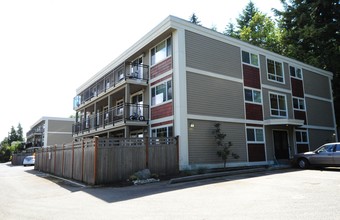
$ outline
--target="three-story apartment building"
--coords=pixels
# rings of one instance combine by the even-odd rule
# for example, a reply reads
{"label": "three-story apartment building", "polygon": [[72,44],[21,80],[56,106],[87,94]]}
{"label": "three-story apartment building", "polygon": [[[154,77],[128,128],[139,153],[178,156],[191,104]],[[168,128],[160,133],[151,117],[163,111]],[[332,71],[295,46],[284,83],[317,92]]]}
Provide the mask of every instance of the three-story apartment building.
{"label": "three-story apartment building", "polygon": [[73,139],[72,134],[72,126],[76,119],[72,118],[48,117],[44,116],[31,126],[29,131],[26,134],[26,147],[44,147],[51,146],[57,144],[64,144],[72,142]]}
{"label": "three-story apartment building", "polygon": [[179,136],[179,147],[180,169],[192,169],[200,167],[217,167],[223,165],[216,153],[216,145],[213,133],[215,123],[221,123],[222,132],[227,134],[227,140],[233,143],[231,150],[239,155],[240,159],[229,159],[228,166],[271,164],[280,159],[288,159],[295,153],[315,149],[319,144],[337,140],[331,84],[332,73],[314,67],[260,48],[170,15],[130,48],[78,88],[74,103],[76,114],[76,122],[73,126],[73,138],[83,138],[95,136],[112,137]]}

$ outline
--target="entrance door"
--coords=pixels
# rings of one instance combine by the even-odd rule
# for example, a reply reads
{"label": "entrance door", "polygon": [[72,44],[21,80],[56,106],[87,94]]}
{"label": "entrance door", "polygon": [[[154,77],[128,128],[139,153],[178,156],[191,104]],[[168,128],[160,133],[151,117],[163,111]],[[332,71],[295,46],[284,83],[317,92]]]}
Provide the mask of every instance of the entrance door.
{"label": "entrance door", "polygon": [[275,154],[276,159],[289,159],[289,151],[288,140],[288,136],[287,131],[282,131],[274,130],[273,133],[274,142]]}

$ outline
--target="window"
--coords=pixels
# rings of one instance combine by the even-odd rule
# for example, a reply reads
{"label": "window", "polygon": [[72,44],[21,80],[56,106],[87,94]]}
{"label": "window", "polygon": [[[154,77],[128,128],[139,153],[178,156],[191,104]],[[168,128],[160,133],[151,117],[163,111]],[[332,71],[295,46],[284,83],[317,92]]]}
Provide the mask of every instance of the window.
{"label": "window", "polygon": [[305,103],[303,98],[295,98],[297,97],[293,98],[293,108],[299,110],[305,110]]}
{"label": "window", "polygon": [[258,66],[258,55],[254,54],[244,51],[242,51],[242,62],[256,66]]}
{"label": "window", "polygon": [[245,129],[247,130],[247,142],[259,143],[263,143],[264,141],[264,135],[263,128],[249,128]]}
{"label": "window", "polygon": [[152,88],[151,91],[151,104],[152,106],[157,105],[172,99],[172,81],[170,80],[168,81],[163,83]]}
{"label": "window", "polygon": [[284,82],[284,78],[282,64],[283,63],[279,62],[273,60],[267,59],[267,63],[268,79],[271,80],[283,83]]}
{"label": "window", "polygon": [[123,104],[123,100],[120,100],[116,102],[116,115],[118,116],[123,115],[123,111],[124,107]]}
{"label": "window", "polygon": [[152,137],[172,137],[173,135],[173,126],[167,126],[169,127],[164,127],[160,128],[152,129],[151,134],[152,132]]}
{"label": "window", "polygon": [[295,132],[296,138],[296,143],[299,144],[304,144],[308,143],[308,140],[307,131],[297,131]]}
{"label": "window", "polygon": [[244,89],[245,93],[245,101],[255,103],[262,103],[261,92],[261,91],[250,89]]}
{"label": "window", "polygon": [[170,56],[171,56],[172,52],[171,51],[171,37],[168,38],[160,43],[155,47],[151,49],[151,65],[153,65]]}
{"label": "window", "polygon": [[299,68],[293,67],[295,66],[290,66],[289,68],[290,72],[290,76],[293,77],[297,78],[302,79],[302,70]]}
{"label": "window", "polygon": [[271,115],[274,116],[286,117],[287,116],[286,103],[286,98],[284,95],[274,94],[270,94],[270,99]]}

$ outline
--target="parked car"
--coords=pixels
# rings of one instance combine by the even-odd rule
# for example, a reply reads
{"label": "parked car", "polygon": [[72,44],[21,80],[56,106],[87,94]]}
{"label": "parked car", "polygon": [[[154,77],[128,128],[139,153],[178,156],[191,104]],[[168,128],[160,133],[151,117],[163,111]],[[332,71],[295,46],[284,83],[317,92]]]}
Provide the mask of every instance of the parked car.
{"label": "parked car", "polygon": [[34,165],[35,163],[35,156],[33,155],[31,156],[26,156],[23,161],[23,165],[25,166],[30,165]]}
{"label": "parked car", "polygon": [[297,166],[302,169],[308,168],[311,166],[318,166],[322,167],[333,166],[340,166],[340,143],[336,142],[338,143],[328,143],[321,146],[315,150],[313,151],[301,153],[294,155],[293,162]]}

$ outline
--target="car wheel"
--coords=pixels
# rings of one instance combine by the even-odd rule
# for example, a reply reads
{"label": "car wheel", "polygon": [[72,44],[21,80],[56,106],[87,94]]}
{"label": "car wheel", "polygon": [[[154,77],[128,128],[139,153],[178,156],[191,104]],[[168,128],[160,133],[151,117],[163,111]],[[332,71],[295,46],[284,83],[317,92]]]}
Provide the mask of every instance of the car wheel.
{"label": "car wheel", "polygon": [[298,164],[297,162],[299,168],[304,169],[308,168],[309,167],[309,163],[307,159],[303,158],[302,158],[298,160]]}

